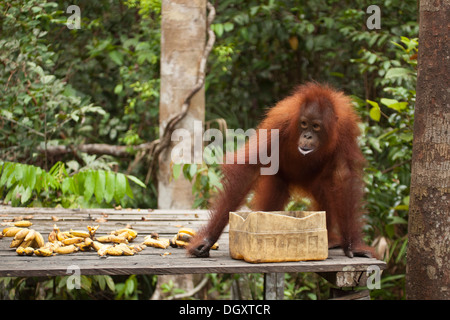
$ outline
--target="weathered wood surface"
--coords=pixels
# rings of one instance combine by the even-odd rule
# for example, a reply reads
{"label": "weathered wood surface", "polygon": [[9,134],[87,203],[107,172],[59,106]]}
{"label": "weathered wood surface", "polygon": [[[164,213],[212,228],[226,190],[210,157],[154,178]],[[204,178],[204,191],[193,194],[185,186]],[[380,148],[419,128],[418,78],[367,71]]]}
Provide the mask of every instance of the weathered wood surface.
{"label": "weathered wood surface", "polygon": [[[14,249],[9,248],[12,238],[6,238],[0,239],[0,276],[45,276],[68,275],[68,268],[78,267],[82,275],[95,275],[102,274],[115,275],[138,274],[184,274],[207,273],[250,273],[315,272],[364,271],[371,265],[375,265],[385,269],[385,263],[376,259],[356,258],[351,259],[344,256],[341,250],[330,250],[328,259],[323,261],[288,262],[253,264],[230,258],[228,247],[228,229],[219,240],[219,250],[212,250],[210,258],[193,258],[186,256],[185,250],[177,248],[160,249],[148,247],[141,252],[133,256],[109,256],[105,258],[99,257],[95,251],[89,252],[79,252],[67,255],[55,255],[51,257],[23,256],[18,256]],[[176,234],[179,228],[186,227],[197,229],[207,221],[209,215],[203,210],[157,210],[137,209],[133,210],[95,209],[84,210],[11,208],[0,206],[0,226],[2,230],[8,222],[20,216],[26,217],[32,214],[33,229],[42,233],[45,239],[55,223],[63,231],[74,229],[84,229],[89,225],[100,225],[96,235],[104,235],[115,229],[123,228],[128,224],[138,231],[138,236],[132,243],[141,243],[145,236],[157,231],[162,237],[171,237]],[[51,217],[56,217],[59,221],[54,221]],[[169,255],[162,254],[169,251]]]}

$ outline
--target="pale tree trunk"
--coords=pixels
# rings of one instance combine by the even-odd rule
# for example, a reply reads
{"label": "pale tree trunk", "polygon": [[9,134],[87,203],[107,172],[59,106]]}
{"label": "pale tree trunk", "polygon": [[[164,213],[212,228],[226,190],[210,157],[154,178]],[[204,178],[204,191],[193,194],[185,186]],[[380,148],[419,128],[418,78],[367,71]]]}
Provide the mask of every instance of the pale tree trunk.
{"label": "pale tree trunk", "polygon": [[[199,67],[205,45],[206,35],[206,0],[162,0],[161,42],[161,69],[160,116],[160,135],[161,135],[169,119],[179,113],[186,97],[196,84],[199,71]],[[173,179],[171,165],[171,153],[173,146],[179,142],[175,141],[160,154],[159,161],[158,184],[158,207],[162,209],[188,209],[192,208],[194,198],[191,183],[181,175],[177,180]],[[204,87],[194,95],[190,102],[189,110],[185,118],[178,124],[177,128],[183,128],[189,130],[193,139],[194,120],[204,122],[204,112],[205,106]],[[168,295],[162,291],[161,284],[173,282],[174,287],[188,292],[194,289],[194,275],[166,276],[158,276],[158,284],[152,299],[164,299]]]}
{"label": "pale tree trunk", "polygon": [[450,299],[450,83],[449,79],[450,69],[450,48],[448,35],[450,28],[450,2],[446,0],[421,0],[420,6],[419,50],[418,65],[417,96],[415,114],[410,205],[409,220],[409,240],[407,256],[406,289],[406,295],[408,299]]}
{"label": "pale tree trunk", "polygon": [[[200,61],[204,50],[206,35],[206,0],[162,0],[161,48],[161,81],[160,104],[160,133],[162,133],[170,117],[180,112],[183,102],[196,83],[198,74]],[[190,209],[193,203],[192,186],[182,175],[176,180],[172,179],[171,160],[171,151],[173,146],[179,142],[174,142],[161,153],[159,160],[158,187],[158,207],[164,209]],[[193,143],[194,120],[204,121],[204,114],[205,104],[204,89],[201,89],[191,100],[188,114],[176,127],[190,130]]]}

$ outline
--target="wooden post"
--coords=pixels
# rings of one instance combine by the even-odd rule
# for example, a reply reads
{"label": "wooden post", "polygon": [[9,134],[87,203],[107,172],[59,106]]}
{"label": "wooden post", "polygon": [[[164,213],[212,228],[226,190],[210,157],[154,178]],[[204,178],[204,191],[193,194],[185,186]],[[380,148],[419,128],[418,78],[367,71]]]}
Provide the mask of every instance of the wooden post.
{"label": "wooden post", "polygon": [[[160,104],[160,134],[162,133],[170,117],[179,113],[186,97],[196,84],[200,62],[205,45],[206,35],[206,0],[162,0],[161,42],[161,81]],[[190,209],[193,203],[192,186],[182,175],[176,180],[172,179],[171,154],[173,146],[178,142],[174,141],[171,146],[162,152],[159,159],[158,186],[158,207],[162,209]],[[192,143],[194,139],[194,120],[204,122],[205,96],[204,98],[204,87],[192,98],[188,113],[184,119],[179,123],[178,128],[185,128],[191,133]]]}
{"label": "wooden post", "polygon": [[265,273],[264,276],[264,299],[269,300],[283,300],[284,298],[284,273]]}

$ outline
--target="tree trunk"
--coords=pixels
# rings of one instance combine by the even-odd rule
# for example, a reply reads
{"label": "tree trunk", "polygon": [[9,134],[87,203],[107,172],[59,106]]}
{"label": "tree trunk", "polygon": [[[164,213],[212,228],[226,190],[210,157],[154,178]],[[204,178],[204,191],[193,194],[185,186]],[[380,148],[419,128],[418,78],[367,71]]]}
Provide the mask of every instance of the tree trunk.
{"label": "tree trunk", "polygon": [[406,295],[408,299],[450,299],[450,88],[449,78],[450,70],[450,54],[448,34],[450,27],[450,2],[443,0],[421,0],[420,6],[419,52],[418,65],[417,93],[415,115],[409,221],[409,245],[407,254]]}
{"label": "tree trunk", "polygon": [[[161,48],[161,81],[160,104],[160,133],[161,135],[170,117],[179,113],[186,97],[196,84],[199,70],[199,66],[205,45],[206,35],[206,0],[162,0]],[[179,142],[172,142],[171,146],[162,152],[159,159],[158,188],[158,208],[188,209],[193,206],[192,184],[181,175],[177,180],[172,179],[171,158],[172,147]],[[204,112],[205,106],[204,89],[201,89],[191,100],[188,115],[179,123],[178,128],[189,129],[193,143],[194,120],[204,121]]]}
{"label": "tree trunk", "polygon": [[[160,102],[160,134],[161,136],[169,119],[180,112],[184,101],[196,84],[199,71],[200,61],[203,55],[206,37],[206,0],[162,0],[161,48],[161,74],[160,79],[161,83]],[[171,164],[171,153],[174,143],[173,143],[161,153],[159,159],[158,186],[158,207],[166,209],[191,209],[194,200],[191,183],[181,175],[177,180],[173,179]],[[204,112],[205,106],[204,87],[192,97],[187,115],[176,127],[189,130],[193,139],[194,120],[204,122]],[[165,275],[158,276],[158,284],[151,299],[164,299],[170,294],[163,291],[161,285],[173,282],[175,288],[189,292],[194,289],[194,278],[192,274],[175,276]]]}

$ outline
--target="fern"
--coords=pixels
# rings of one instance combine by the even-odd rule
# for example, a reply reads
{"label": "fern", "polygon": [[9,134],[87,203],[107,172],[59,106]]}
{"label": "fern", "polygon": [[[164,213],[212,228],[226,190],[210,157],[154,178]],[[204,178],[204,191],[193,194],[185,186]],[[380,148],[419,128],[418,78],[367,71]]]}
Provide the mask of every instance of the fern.
{"label": "fern", "polygon": [[125,206],[128,198],[133,199],[133,193],[129,183],[130,180],[141,187],[145,188],[145,184],[134,176],[102,170],[88,170],[78,172],[70,176],[66,171],[64,163],[58,161],[48,172],[36,166],[12,162],[0,162],[0,199],[3,198],[5,203],[11,202],[12,206],[24,206],[28,205],[39,206],[54,206],[59,204],[65,207],[88,207],[99,206],[103,204],[112,204],[113,199],[116,204]]}

